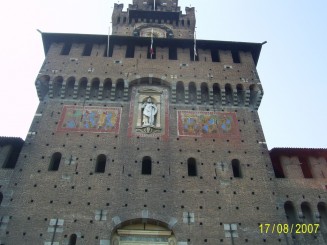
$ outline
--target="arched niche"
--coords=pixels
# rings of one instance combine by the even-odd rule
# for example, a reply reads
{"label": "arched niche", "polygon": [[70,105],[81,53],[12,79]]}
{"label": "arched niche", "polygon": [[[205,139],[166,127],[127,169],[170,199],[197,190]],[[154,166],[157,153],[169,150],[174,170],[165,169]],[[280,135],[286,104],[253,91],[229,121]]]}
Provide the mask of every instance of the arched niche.
{"label": "arched niche", "polygon": [[176,239],[172,230],[168,228],[168,225],[160,221],[148,219],[138,219],[136,220],[131,220],[127,221],[115,228],[112,235],[111,244],[114,245],[177,245]]}

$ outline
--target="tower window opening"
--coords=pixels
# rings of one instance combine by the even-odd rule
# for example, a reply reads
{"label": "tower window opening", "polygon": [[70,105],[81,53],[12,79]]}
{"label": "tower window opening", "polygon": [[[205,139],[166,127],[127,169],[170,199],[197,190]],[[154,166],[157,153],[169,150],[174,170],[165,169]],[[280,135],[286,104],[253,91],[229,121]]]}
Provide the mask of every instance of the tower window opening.
{"label": "tower window opening", "polygon": [[69,55],[72,45],[71,43],[65,43],[60,54],[63,55]]}
{"label": "tower window opening", "polygon": [[117,19],[117,24],[120,24],[121,19],[120,15]]}
{"label": "tower window opening", "polygon": [[169,50],[169,60],[177,60],[178,59],[177,52],[177,48],[175,47],[170,47]]}
{"label": "tower window opening", "polygon": [[220,87],[218,83],[214,83],[213,86],[213,95],[214,103],[217,104],[221,104],[221,92]]}
{"label": "tower window opening", "polygon": [[86,45],[85,43],[84,49],[82,55],[83,56],[90,56],[92,51],[93,45],[92,43],[87,43]]}
{"label": "tower window opening", "polygon": [[0,193],[0,206],[1,204],[3,199],[3,195],[1,191]]}
{"label": "tower window opening", "polygon": [[310,207],[309,203],[305,202],[301,204],[301,210],[303,214],[304,222],[305,223],[310,224],[314,223],[311,207]]}
{"label": "tower window opening", "polygon": [[288,201],[284,204],[284,208],[287,219],[289,224],[294,224],[298,223],[297,218],[297,216],[293,203],[289,201]]}
{"label": "tower window opening", "polygon": [[301,168],[304,176],[304,178],[313,178],[312,172],[311,171],[309,162],[307,158],[303,157],[299,157],[299,160],[301,164]]}
{"label": "tower window opening", "polygon": [[98,173],[103,173],[105,172],[106,162],[106,156],[102,154],[98,156],[97,159],[95,168],[95,172]]}
{"label": "tower window opening", "polygon": [[219,51],[217,50],[211,50],[211,54],[212,62],[220,62],[220,60]]}
{"label": "tower window opening", "polygon": [[57,152],[53,154],[51,158],[50,164],[48,170],[49,171],[58,171],[62,155],[61,153]]}
{"label": "tower window opening", "polygon": [[128,58],[134,58],[135,46],[133,45],[128,45],[126,50],[126,54],[125,57]]}
{"label": "tower window opening", "polygon": [[126,23],[127,19],[126,17],[123,17],[123,23]]}
{"label": "tower window opening", "polygon": [[241,170],[240,165],[240,164],[239,160],[235,159],[233,159],[232,162],[233,176],[236,178],[242,178]]}
{"label": "tower window opening", "polygon": [[152,171],[152,162],[151,157],[147,156],[143,158],[142,163],[142,175],[151,175]]}
{"label": "tower window opening", "polygon": [[76,245],[77,237],[77,235],[76,234],[72,234],[69,239],[69,241],[68,245]]}
{"label": "tower window opening", "polygon": [[196,160],[194,158],[190,158],[187,160],[188,166],[188,176],[197,176],[197,171]]}
{"label": "tower window opening", "polygon": [[234,63],[241,63],[239,53],[238,51],[233,50],[231,51],[232,55],[232,58]]}
{"label": "tower window opening", "polygon": [[191,25],[189,18],[187,21],[187,26],[190,27],[190,23]]}
{"label": "tower window opening", "polygon": [[184,20],[181,20],[181,24],[184,28],[185,22]]}
{"label": "tower window opening", "polygon": [[318,210],[321,220],[321,222],[324,223],[325,227],[327,224],[327,213],[326,204],[322,202],[319,202],[317,208],[318,206]]}

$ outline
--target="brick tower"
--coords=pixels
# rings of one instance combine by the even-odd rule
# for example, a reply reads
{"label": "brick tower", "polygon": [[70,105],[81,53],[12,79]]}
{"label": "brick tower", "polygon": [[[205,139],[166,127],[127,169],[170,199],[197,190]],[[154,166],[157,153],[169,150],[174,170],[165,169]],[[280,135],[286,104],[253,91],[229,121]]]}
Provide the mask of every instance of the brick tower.
{"label": "brick tower", "polygon": [[[319,223],[327,219],[326,205],[317,198],[326,198],[322,177],[326,168],[326,150],[296,150],[274,149],[270,158],[257,111],[264,93],[256,69],[262,45],[258,43],[194,40],[195,20],[195,8],[186,8],[186,15],[182,14],[177,0],[134,0],[125,13],[122,4],[115,4],[112,19],[112,36],[100,35],[41,33],[46,57],[35,82],[40,102],[23,147],[21,140],[0,138],[1,148],[0,161],[5,162],[1,171],[0,213],[1,219],[0,244],[89,245],[147,245],[288,244],[325,244],[326,232],[308,236],[261,232],[258,224],[290,224],[304,222]],[[301,203],[306,198],[320,204],[314,209],[306,202]],[[14,156],[18,157],[7,158],[9,146],[16,150]],[[297,210],[290,197],[300,203],[302,212]],[[317,158],[320,168],[309,174]],[[290,166],[296,164],[295,173]]]}

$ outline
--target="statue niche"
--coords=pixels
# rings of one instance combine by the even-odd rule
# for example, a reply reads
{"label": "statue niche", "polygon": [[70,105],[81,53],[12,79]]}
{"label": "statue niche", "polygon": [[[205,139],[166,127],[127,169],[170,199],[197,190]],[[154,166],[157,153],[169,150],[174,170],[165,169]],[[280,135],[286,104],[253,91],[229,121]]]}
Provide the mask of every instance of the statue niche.
{"label": "statue niche", "polygon": [[142,119],[143,117],[142,124],[143,122],[142,126],[145,127],[149,127],[147,126],[154,127],[155,127],[156,117],[158,110],[157,106],[153,103],[151,97],[148,97],[146,101],[147,102],[144,102],[141,108],[143,109],[142,112]]}
{"label": "statue niche", "polygon": [[162,130],[161,125],[161,97],[162,93],[157,91],[149,90],[142,90],[144,91],[139,91],[137,112],[138,116],[136,127],[136,131],[140,133],[150,134],[157,133],[161,133]]}

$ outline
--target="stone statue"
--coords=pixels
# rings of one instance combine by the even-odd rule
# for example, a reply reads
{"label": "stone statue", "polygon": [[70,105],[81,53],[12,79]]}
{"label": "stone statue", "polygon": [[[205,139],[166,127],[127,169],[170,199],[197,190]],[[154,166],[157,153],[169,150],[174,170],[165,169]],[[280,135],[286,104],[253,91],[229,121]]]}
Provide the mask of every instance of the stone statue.
{"label": "stone statue", "polygon": [[156,113],[157,115],[158,110],[156,105],[152,103],[152,101],[151,97],[148,97],[147,101],[143,103],[142,107],[143,111],[142,115],[143,117],[143,126],[155,126],[154,124],[155,118]]}

